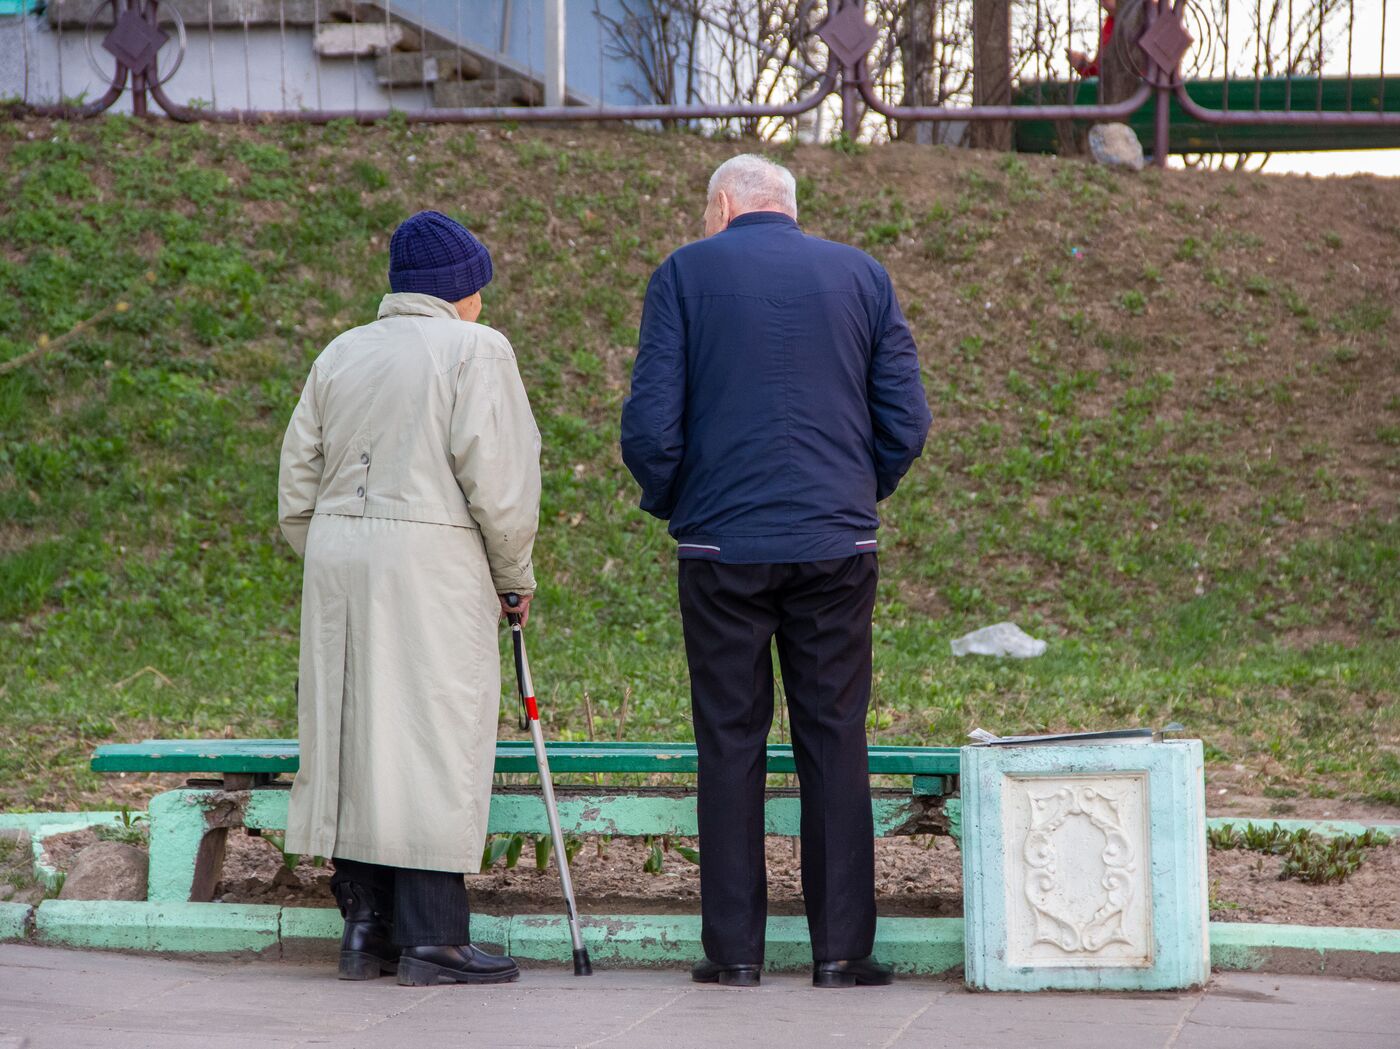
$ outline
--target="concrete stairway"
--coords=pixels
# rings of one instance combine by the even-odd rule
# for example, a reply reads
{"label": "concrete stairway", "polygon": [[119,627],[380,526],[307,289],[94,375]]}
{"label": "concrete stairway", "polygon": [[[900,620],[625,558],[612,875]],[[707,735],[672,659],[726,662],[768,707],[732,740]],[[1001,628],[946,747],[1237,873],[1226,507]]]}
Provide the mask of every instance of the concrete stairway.
{"label": "concrete stairway", "polygon": [[[162,9],[176,8],[188,31],[206,31],[233,36],[249,29],[281,29],[313,32],[311,45],[319,61],[335,63],[373,59],[375,80],[385,88],[426,89],[433,108],[536,106],[543,103],[543,84],[512,60],[489,49],[448,38],[391,9],[364,0],[163,0]],[[97,0],[51,0],[46,12],[49,23],[66,31],[82,31]],[[103,30],[112,23],[110,6],[105,4],[94,25]],[[340,108],[328,100],[326,108]]]}

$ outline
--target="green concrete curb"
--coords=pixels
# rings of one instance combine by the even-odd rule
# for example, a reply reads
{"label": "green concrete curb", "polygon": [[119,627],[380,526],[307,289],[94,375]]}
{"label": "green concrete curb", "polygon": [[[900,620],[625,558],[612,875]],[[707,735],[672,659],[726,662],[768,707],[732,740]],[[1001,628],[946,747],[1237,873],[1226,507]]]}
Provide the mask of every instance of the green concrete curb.
{"label": "green concrete curb", "polygon": [[[122,822],[122,813],[115,811],[85,811],[73,812],[0,813],[0,829],[18,829],[28,831],[33,837],[40,827],[51,828],[50,833],[61,833],[100,824]],[[134,817],[145,813],[130,812],[129,816]]]}
{"label": "green concrete curb", "polygon": [[280,908],[270,905],[254,905],[58,900],[44,901],[35,913],[35,939],[42,944],[92,948],[164,952],[217,954],[258,952],[277,947],[280,941]]}
{"label": "green concrete curb", "polygon": [[0,904],[0,942],[26,939],[29,935],[34,908],[27,904],[4,902]]}
{"label": "green concrete curb", "polygon": [[[343,928],[341,915],[336,908],[281,907],[279,921],[279,935],[284,957],[331,957],[339,943]],[[472,941],[485,947],[504,950],[509,942],[510,918],[502,918],[480,913],[473,913],[470,918]],[[226,906],[221,904],[209,904],[204,906]]]}
{"label": "green concrete curb", "polygon": [[[52,946],[194,954],[281,953],[284,957],[332,958],[342,930],[336,909],[222,904],[47,900],[36,909],[21,904],[0,904],[0,941],[26,939]],[[1209,925],[1212,970],[1336,976],[1400,981],[1400,931],[1217,922]],[[698,915],[582,915],[583,933],[594,963],[600,967],[686,967],[702,955]],[[947,975],[962,969],[964,954],[962,918],[881,918],[877,925],[876,954],[899,972],[914,975]],[[529,962],[567,965],[572,955],[567,923],[562,915],[472,915],[472,940]],[[782,916],[768,919],[766,968],[770,971],[800,971],[812,964],[805,918]]]}
{"label": "green concrete curb", "polygon": [[[877,920],[876,952],[879,959],[902,973],[943,974],[961,970],[964,964],[964,920],[960,918],[883,918]],[[810,952],[804,935],[803,942],[803,968],[811,964]]]}
{"label": "green concrete curb", "polygon": [[[23,904],[0,903],[0,941],[21,940],[72,947],[197,954],[279,953],[284,957],[333,958],[342,927],[335,909],[170,902],[156,900],[142,903],[48,900],[35,909]],[[1400,981],[1400,931],[1213,922],[1210,931],[1212,969],[1351,976]],[[686,967],[702,954],[697,915],[583,915],[584,934],[594,961],[602,967]],[[963,919],[885,918],[878,924],[876,952],[902,973],[929,975],[959,971],[964,961]],[[571,960],[567,924],[561,915],[473,915],[472,919],[472,939],[488,947],[506,951],[528,962],[565,965]],[[43,841],[54,834],[123,820],[120,812],[0,814],[0,828],[28,831],[35,851],[35,875],[52,886],[58,875],[41,862]],[[804,970],[811,962],[805,919],[798,917],[770,918],[767,933],[767,966],[771,971]],[[1371,827],[1400,837],[1400,824],[1211,816],[1208,827],[1278,824],[1288,830],[1306,828],[1322,834],[1360,833]],[[960,836],[961,799],[952,797],[946,807],[954,837]]]}
{"label": "green concrete curb", "polygon": [[[282,907],[278,917],[278,933],[284,957],[296,959],[329,958],[334,957],[343,929],[343,920],[337,908]],[[221,904],[208,904],[204,906],[224,906]]]}
{"label": "green concrete curb", "polygon": [[[700,936],[700,918],[695,915],[630,915],[600,916],[584,915],[580,917],[581,930],[592,961],[597,966],[674,967],[690,964],[695,960]],[[509,953],[521,960],[562,964],[571,964],[572,948],[567,921],[562,915],[520,915],[508,920],[508,941],[505,945]]]}
{"label": "green concrete curb", "polygon": [[[687,967],[702,956],[700,918],[695,915],[615,915],[611,916],[581,916],[582,932],[593,962],[598,966]],[[963,924],[961,919],[886,918],[878,920],[875,953],[899,972],[935,976],[961,968],[963,961]],[[510,920],[508,951],[517,959],[566,965],[571,961],[571,945],[566,918],[552,915],[519,915]],[[769,971],[799,971],[811,968],[812,956],[805,917],[772,917],[767,922],[765,968]]]}
{"label": "green concrete curb", "polygon": [[1233,923],[1212,923],[1210,927],[1212,969],[1221,970],[1359,977],[1380,980],[1400,980],[1400,930]]}
{"label": "green concrete curb", "polygon": [[509,953],[513,920],[511,916],[496,916],[478,913],[472,913],[470,920],[470,928],[472,940],[488,949],[495,949],[503,953]]}
{"label": "green concrete curb", "polygon": [[1276,824],[1285,831],[1291,832],[1306,829],[1314,833],[1329,837],[1346,834],[1359,836],[1369,830],[1377,830],[1400,840],[1400,823],[1388,822],[1366,822],[1339,820],[1278,819],[1266,817],[1208,817],[1206,821],[1208,829],[1217,829],[1225,825],[1231,825],[1240,831],[1249,824],[1266,830]]}

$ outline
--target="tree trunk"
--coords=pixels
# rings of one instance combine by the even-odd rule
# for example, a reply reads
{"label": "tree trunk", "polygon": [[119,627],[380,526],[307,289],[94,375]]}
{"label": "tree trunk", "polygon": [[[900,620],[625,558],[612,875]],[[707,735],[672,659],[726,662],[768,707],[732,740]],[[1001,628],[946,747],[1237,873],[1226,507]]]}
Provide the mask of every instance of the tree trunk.
{"label": "tree trunk", "polygon": [[1129,98],[1139,86],[1139,71],[1146,64],[1135,44],[1145,28],[1142,0],[1120,0],[1112,37],[1100,55],[1100,100],[1107,105]]}
{"label": "tree trunk", "polygon": [[[973,106],[993,106],[1010,105],[1011,96],[1010,0],[974,0],[973,27]],[[1009,121],[973,121],[971,125],[971,143],[974,147],[1007,151],[1012,148],[1012,128]]]}
{"label": "tree trunk", "polygon": [[[933,63],[934,33],[934,16],[939,0],[905,0],[901,19],[902,31],[899,41],[904,84],[901,103],[904,107],[935,105],[936,89]],[[933,125],[928,122],[900,121],[896,130],[898,139],[928,144],[933,141]]]}

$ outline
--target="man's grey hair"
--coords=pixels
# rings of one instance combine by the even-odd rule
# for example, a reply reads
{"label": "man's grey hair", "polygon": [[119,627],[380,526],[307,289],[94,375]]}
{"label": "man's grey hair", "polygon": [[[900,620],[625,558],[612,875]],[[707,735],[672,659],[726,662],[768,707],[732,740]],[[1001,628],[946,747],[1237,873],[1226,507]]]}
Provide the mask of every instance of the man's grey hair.
{"label": "man's grey hair", "polygon": [[783,212],[797,218],[796,180],[788,169],[761,156],[753,154],[740,154],[722,163],[714,172],[709,182],[707,200],[713,200],[717,192],[723,190],[729,197],[736,212],[771,210]]}

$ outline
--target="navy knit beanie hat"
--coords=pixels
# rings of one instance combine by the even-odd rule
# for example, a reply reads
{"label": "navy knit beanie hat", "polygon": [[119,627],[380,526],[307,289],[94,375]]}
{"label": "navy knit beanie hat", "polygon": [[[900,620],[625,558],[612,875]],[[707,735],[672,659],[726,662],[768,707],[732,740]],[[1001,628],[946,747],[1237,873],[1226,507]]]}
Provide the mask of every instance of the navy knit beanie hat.
{"label": "navy knit beanie hat", "polygon": [[391,236],[389,278],[392,291],[424,293],[454,303],[468,297],[489,283],[493,274],[491,259],[487,248],[464,226],[445,215],[435,211],[421,211],[401,223]]}

